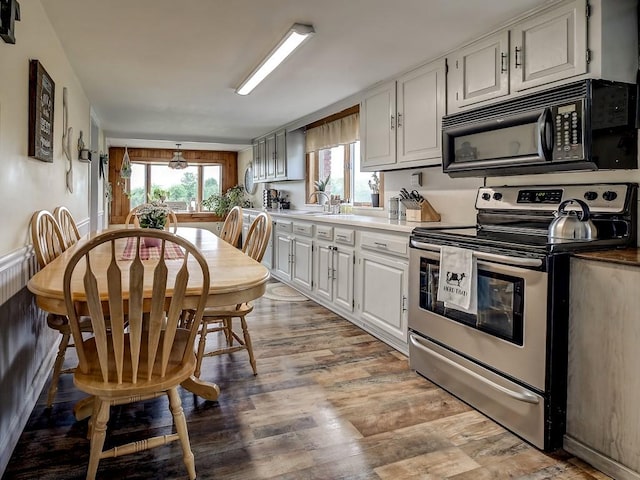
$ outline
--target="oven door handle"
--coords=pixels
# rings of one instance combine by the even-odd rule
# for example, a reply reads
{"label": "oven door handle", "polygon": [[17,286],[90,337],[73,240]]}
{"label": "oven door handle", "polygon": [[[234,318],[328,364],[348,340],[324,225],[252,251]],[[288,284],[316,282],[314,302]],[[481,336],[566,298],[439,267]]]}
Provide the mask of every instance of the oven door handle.
{"label": "oven door handle", "polygon": [[419,342],[414,335],[410,335],[410,342],[416,347],[435,357],[439,360],[446,363],[485,384],[493,389],[501,392],[516,400],[532,404],[539,404],[539,399],[534,395],[525,391],[520,392],[514,391],[496,383],[471,370],[436,352],[426,347]]}
{"label": "oven door handle", "polygon": [[[509,264],[514,266],[533,267],[538,267],[542,266],[542,259],[516,257],[485,252],[473,251],[473,255],[476,259],[481,260],[492,261]],[[432,244],[411,240],[411,245],[416,248],[430,250],[437,252],[440,252],[441,249],[439,245]]]}

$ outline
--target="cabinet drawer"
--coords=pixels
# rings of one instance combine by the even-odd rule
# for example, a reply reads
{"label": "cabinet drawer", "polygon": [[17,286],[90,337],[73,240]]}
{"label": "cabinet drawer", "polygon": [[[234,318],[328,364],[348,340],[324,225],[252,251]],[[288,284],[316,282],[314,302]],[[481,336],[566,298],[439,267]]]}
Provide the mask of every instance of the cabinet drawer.
{"label": "cabinet drawer", "polygon": [[276,223],[276,227],[275,227],[277,232],[281,232],[292,233],[293,229],[293,222],[291,221],[287,221],[277,220]]}
{"label": "cabinet drawer", "polygon": [[355,241],[355,235],[354,230],[349,229],[335,228],[335,242],[350,245],[354,245]]}
{"label": "cabinet drawer", "polygon": [[329,241],[333,239],[333,227],[324,225],[316,225],[316,237],[320,239],[329,240]]}
{"label": "cabinet drawer", "polygon": [[388,253],[407,257],[408,253],[409,239],[400,237],[374,233],[362,233],[360,243],[362,248],[373,250],[384,253]]}
{"label": "cabinet drawer", "polygon": [[313,228],[312,224],[300,223],[295,223],[293,226],[293,233],[300,235],[307,236],[311,237],[313,232]]}

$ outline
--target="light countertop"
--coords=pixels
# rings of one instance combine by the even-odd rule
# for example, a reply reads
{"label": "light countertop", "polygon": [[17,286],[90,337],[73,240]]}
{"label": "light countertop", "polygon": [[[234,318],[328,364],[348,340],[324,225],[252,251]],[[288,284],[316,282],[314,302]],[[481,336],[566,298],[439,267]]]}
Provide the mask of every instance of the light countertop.
{"label": "light countertop", "polygon": [[410,233],[416,227],[437,229],[442,228],[463,227],[476,226],[472,225],[443,221],[437,222],[411,222],[396,220],[391,220],[385,217],[377,216],[369,216],[357,214],[330,214],[319,212],[296,210],[244,209],[248,213],[257,213],[265,211],[275,218],[287,218],[308,221],[316,223],[326,223],[393,231],[400,233]]}

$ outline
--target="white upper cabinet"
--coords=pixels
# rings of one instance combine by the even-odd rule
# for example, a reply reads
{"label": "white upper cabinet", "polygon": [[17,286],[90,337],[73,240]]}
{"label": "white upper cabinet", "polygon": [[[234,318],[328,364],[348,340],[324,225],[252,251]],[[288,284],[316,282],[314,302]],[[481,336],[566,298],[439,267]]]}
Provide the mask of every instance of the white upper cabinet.
{"label": "white upper cabinet", "polygon": [[360,131],[362,155],[362,167],[376,167],[394,164],[396,160],[396,136],[395,131],[396,117],[396,100],[395,81],[389,82],[366,94],[361,104],[360,113]]}
{"label": "white upper cabinet", "polygon": [[449,72],[448,76],[450,113],[453,113],[452,109],[459,108],[479,102],[509,95],[509,31],[503,31],[456,51],[448,60]]}
{"label": "white upper cabinet", "polygon": [[304,179],[304,132],[300,129],[287,132],[284,128],[257,140],[253,144],[254,181],[266,182]]}
{"label": "white upper cabinet", "polygon": [[362,156],[361,171],[385,170],[434,165],[441,163],[441,118],[445,114],[446,96],[445,64],[443,60],[416,69],[393,81],[388,82],[365,94],[360,109],[360,129]]}
{"label": "white upper cabinet", "polygon": [[414,70],[398,79],[396,89],[397,97],[396,140],[397,163],[404,166],[408,163],[430,159],[437,160],[421,162],[421,165],[430,165],[440,163],[441,151],[441,119],[445,112],[446,105],[445,98],[446,87],[445,74],[445,66],[443,62],[436,62]]}
{"label": "white upper cabinet", "polygon": [[587,19],[586,0],[579,0],[517,24],[511,29],[512,53],[511,72],[511,84],[514,91],[519,91],[547,83],[587,73]]}
{"label": "white upper cabinet", "polygon": [[509,95],[516,96],[532,89],[541,89],[551,83],[565,83],[584,78],[593,78],[634,83],[638,66],[637,45],[637,0],[567,0],[532,15],[478,41],[459,49],[448,56],[449,73],[447,80],[447,113],[451,114],[463,109],[476,106],[482,102],[502,99]]}

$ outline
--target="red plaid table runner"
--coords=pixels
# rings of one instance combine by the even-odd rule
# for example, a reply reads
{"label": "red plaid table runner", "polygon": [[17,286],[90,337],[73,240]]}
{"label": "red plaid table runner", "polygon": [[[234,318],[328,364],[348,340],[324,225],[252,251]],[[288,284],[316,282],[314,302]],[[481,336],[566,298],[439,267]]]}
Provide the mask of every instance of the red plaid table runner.
{"label": "red plaid table runner", "polygon": [[[142,239],[140,245],[140,256],[141,260],[156,259],[160,257],[161,247],[147,247],[144,243],[144,239]],[[184,257],[184,253],[180,247],[174,243],[166,242],[165,245],[165,259],[180,259]],[[136,238],[128,238],[121,260],[132,260],[135,258]]]}

